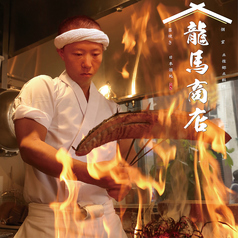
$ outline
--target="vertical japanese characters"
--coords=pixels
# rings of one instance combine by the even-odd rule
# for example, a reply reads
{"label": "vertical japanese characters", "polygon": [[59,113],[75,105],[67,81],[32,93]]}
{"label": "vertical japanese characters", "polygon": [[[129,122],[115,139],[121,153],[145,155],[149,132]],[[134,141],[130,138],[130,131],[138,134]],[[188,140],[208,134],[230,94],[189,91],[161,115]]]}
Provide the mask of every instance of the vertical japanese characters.
{"label": "vertical japanese characters", "polygon": [[[200,20],[197,25],[194,21],[190,21],[190,25],[188,27],[188,31],[183,34],[187,37],[187,44],[189,44],[205,46],[209,45],[207,40],[206,29],[206,24]],[[188,96],[188,102],[194,101],[198,101],[204,104],[207,102],[208,96],[207,90],[204,87],[204,85],[209,84],[205,81],[201,81],[195,78],[194,83],[187,85],[188,88],[191,88],[191,91]],[[193,71],[201,75],[205,74],[209,68],[207,64],[203,63],[202,58],[203,50],[200,49],[195,52],[191,52],[189,61],[190,67],[185,70],[189,73]],[[186,129],[195,120],[195,130],[198,132],[205,132],[207,125],[205,121],[209,118],[203,115],[207,112],[197,107],[194,112],[190,113],[191,119],[184,127]]]}
{"label": "vertical japanese characters", "polygon": [[[222,75],[222,82],[226,82],[226,68],[227,70],[226,62],[227,64],[226,58],[226,54],[224,51],[222,54],[222,72],[223,70]],[[225,39],[222,39],[221,42],[221,46],[224,45],[225,45]],[[221,32],[224,32],[225,34],[225,27],[221,27]]]}

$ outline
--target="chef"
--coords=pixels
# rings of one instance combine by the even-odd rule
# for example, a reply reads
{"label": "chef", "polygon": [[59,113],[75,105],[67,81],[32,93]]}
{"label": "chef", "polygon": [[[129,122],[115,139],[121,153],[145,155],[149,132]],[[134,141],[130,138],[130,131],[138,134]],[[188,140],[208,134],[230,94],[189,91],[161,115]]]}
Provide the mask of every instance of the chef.
{"label": "chef", "polygon": [[[80,212],[85,211],[84,216],[80,216],[80,227],[68,227],[67,237],[100,237],[104,238],[109,237],[114,238],[127,237],[122,228],[121,222],[114,209],[112,199],[121,200],[129,191],[131,187],[126,167],[116,166],[110,170],[124,180],[122,184],[115,182],[108,171],[104,172],[99,180],[91,177],[87,169],[87,163],[94,163],[96,153],[96,163],[105,167],[116,155],[116,142],[112,142],[95,149],[86,156],[76,156],[74,150],[83,137],[94,127],[121,109],[117,104],[104,98],[97,90],[91,79],[96,74],[102,61],[103,53],[109,43],[108,37],[101,29],[98,23],[92,19],[85,16],[76,16],[64,20],[59,27],[58,35],[54,41],[58,54],[65,63],[65,71],[58,77],[54,78],[44,75],[37,76],[26,83],[15,100],[13,117],[15,126],[15,131],[22,159],[26,164],[24,191],[24,198],[29,204],[29,213],[15,237],[20,238],[44,237],[51,238],[55,237],[54,223],[55,219],[53,210],[50,208],[50,204],[56,201],[60,203],[64,202],[68,194],[67,186],[59,178],[62,168],[62,164],[56,160],[57,151],[61,148],[65,148],[73,159],[72,169],[78,181],[69,181],[75,184],[78,190],[77,201]],[[122,153],[126,151],[127,141],[120,141]],[[63,234],[67,227],[61,227]]]}

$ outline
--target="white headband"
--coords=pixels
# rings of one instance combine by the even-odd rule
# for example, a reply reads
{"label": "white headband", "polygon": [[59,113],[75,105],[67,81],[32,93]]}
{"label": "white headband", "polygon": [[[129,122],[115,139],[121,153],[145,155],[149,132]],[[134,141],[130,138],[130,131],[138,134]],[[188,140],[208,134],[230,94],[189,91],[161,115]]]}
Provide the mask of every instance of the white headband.
{"label": "white headband", "polygon": [[70,44],[75,42],[84,41],[89,41],[102,44],[105,51],[109,43],[109,39],[107,35],[102,31],[101,30],[84,28],[80,28],[78,29],[74,29],[63,33],[55,38],[54,43],[55,47],[59,49],[63,48],[65,45]]}

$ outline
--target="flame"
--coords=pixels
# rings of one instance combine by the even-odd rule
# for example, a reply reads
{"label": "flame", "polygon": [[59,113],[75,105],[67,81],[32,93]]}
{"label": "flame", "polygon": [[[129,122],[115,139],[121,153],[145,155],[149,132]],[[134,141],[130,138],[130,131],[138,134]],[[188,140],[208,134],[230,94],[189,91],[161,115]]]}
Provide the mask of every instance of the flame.
{"label": "flame", "polygon": [[[137,237],[143,227],[142,217],[143,209],[143,198],[141,190],[149,190],[149,202],[154,188],[160,196],[163,196],[166,190],[166,175],[170,168],[170,173],[173,177],[172,190],[167,199],[169,206],[167,215],[177,219],[182,215],[188,215],[201,229],[205,222],[212,221],[208,225],[204,227],[204,237],[221,237],[221,233],[225,237],[238,237],[237,232],[229,227],[235,228],[236,226],[233,214],[227,206],[227,196],[228,190],[223,183],[218,162],[213,153],[219,153],[226,157],[225,138],[224,134],[218,134],[209,129],[209,134],[214,137],[211,145],[204,143],[202,133],[196,143],[185,141],[159,140],[150,144],[150,148],[154,147],[153,151],[156,155],[156,172],[154,177],[142,174],[138,168],[130,166],[122,159],[118,148],[115,158],[109,162],[100,164],[96,163],[98,155],[95,150],[91,151],[94,155],[87,165],[88,171],[91,177],[98,179],[108,173],[118,183],[127,185],[128,180],[120,176],[113,168],[123,166],[127,168],[130,180],[138,189],[139,206],[134,237]],[[186,69],[188,66],[187,56],[190,51],[194,51],[195,47],[187,45],[184,35],[184,30],[190,20],[196,21],[205,19],[205,15],[198,12],[187,17],[186,21],[183,20],[177,21],[172,24],[164,26],[164,29],[157,31],[150,29],[151,39],[147,38],[148,26],[148,22],[151,16],[151,1],[146,1],[147,5],[143,5],[142,10],[134,13],[131,18],[131,28],[125,27],[125,31],[122,42],[125,46],[124,51],[130,54],[135,54],[135,59],[132,77],[131,95],[136,95],[136,82],[139,63],[142,54],[147,59],[150,53],[149,46],[151,43],[161,57],[168,54],[171,49],[180,56],[172,74],[173,91],[164,93],[169,95],[177,93],[175,99],[164,107],[168,108],[166,117],[161,112],[158,116],[159,122],[165,127],[172,127],[170,115],[178,109],[182,110],[187,109],[187,101],[190,90],[186,86],[193,83],[195,78],[199,80],[205,80],[209,83],[205,87],[209,95],[209,101],[203,105],[199,104],[200,109],[216,108],[217,98],[216,81],[210,55],[206,55],[203,59],[209,66],[209,72],[204,76],[198,76],[196,72],[187,73]],[[67,172],[72,164],[69,157],[63,151],[63,155],[58,156],[65,158],[60,162],[69,161],[69,165],[63,169],[61,178],[67,186],[71,186],[67,180],[75,180],[73,174]],[[194,170],[194,191],[195,200],[191,206],[187,200],[188,180],[188,173]],[[156,8],[162,19],[164,19],[176,13],[180,10],[176,7],[169,7],[160,3]],[[61,208],[67,210],[75,200],[74,194],[78,192],[73,186],[69,191],[68,200],[60,206],[52,203],[52,207],[61,212]],[[174,36],[172,49],[166,42],[166,36],[169,27],[172,27]],[[161,74],[155,76],[158,86],[158,91],[162,91],[163,82]],[[128,61],[122,69],[123,78],[128,78],[130,75],[126,69]],[[198,106],[198,102],[192,102],[188,109],[192,111]],[[104,224],[106,232],[110,235],[110,229]],[[198,213],[192,214],[193,205]],[[187,158],[192,162],[192,166],[188,165]],[[185,143],[187,147],[183,151],[181,148]],[[213,123],[222,124],[218,119]],[[104,150],[108,150],[108,146],[104,146]],[[193,155],[193,161],[189,156]]]}
{"label": "flame", "polygon": [[[196,171],[197,190],[199,194],[199,201],[202,201],[201,196],[201,188],[203,191],[205,204],[200,203],[200,211],[208,211],[205,214],[201,213],[201,220],[208,220],[212,221],[212,232],[214,237],[223,237],[223,235],[234,237],[238,237],[237,231],[233,230],[236,226],[233,214],[227,206],[227,194],[228,190],[223,183],[218,162],[211,154],[208,147],[203,143],[198,143],[198,148],[199,154],[196,158],[194,164]],[[201,169],[202,173],[202,179],[200,184],[198,176],[198,165]],[[209,235],[211,231],[204,229],[205,234]],[[230,225],[233,229],[229,228]],[[225,223],[225,225],[219,222]],[[216,139],[213,140],[216,141]]]}
{"label": "flame", "polygon": [[[177,218],[183,214],[187,215],[201,227],[205,222],[213,221],[203,229],[205,237],[221,237],[221,233],[225,237],[238,237],[237,232],[229,227],[235,228],[236,226],[233,214],[227,206],[227,198],[228,190],[223,183],[218,162],[213,153],[219,153],[226,159],[225,134],[220,134],[214,137],[211,145],[205,144],[201,133],[197,142],[190,145],[187,150],[193,150],[193,164],[190,168],[186,160],[192,153],[181,154],[181,141],[158,141],[158,145],[153,150],[157,155],[156,165],[160,165],[155,178],[142,175],[138,169],[134,168],[130,168],[130,179],[139,188],[144,189],[148,189],[151,195],[153,187],[161,196],[165,192],[166,174],[172,161],[173,165],[171,172],[174,178],[173,194],[169,197],[170,207],[167,215],[170,215]],[[205,21],[206,16],[198,11],[185,18],[175,22],[164,25],[164,29],[156,30],[152,27],[149,32],[148,22],[151,17],[151,1],[145,1],[140,12],[140,9],[132,15],[131,20],[132,28],[125,28],[125,33],[123,37],[124,50],[128,53],[136,54],[132,79],[132,95],[136,93],[135,84],[137,76],[138,66],[142,55],[148,60],[150,56],[150,46],[163,59],[165,55],[169,55],[171,51],[179,55],[177,62],[174,62],[174,71],[171,73],[172,77],[169,82],[162,73],[155,75],[155,80],[158,84],[158,91],[163,95],[173,94],[177,93],[175,99],[166,106],[168,114],[165,117],[162,113],[158,114],[158,119],[164,127],[172,127],[170,118],[171,114],[177,110],[186,110],[193,112],[198,107],[205,110],[217,108],[216,107],[218,97],[216,80],[214,70],[212,66],[211,54],[207,54],[203,56],[203,63],[209,64],[209,71],[204,75],[200,75],[196,72],[188,73],[188,53],[197,51],[201,46],[188,45],[184,32],[190,21]],[[190,89],[186,86],[194,83],[195,79],[208,82],[204,86],[209,96],[209,101],[203,104],[192,100],[188,108],[187,102]],[[196,214],[192,214],[192,206],[188,205],[187,196],[188,183],[187,174],[191,169],[194,170],[195,207],[198,209],[200,215]],[[165,19],[177,13],[182,9],[174,6],[167,6],[160,3],[156,8],[162,20]],[[139,207],[136,226],[134,236],[138,237],[139,230],[142,229],[142,200],[139,194]],[[173,44],[169,46],[166,39],[170,27],[173,33]],[[173,86],[173,90],[170,91],[165,89],[164,85],[168,85],[170,82]],[[213,135],[218,134],[209,129],[209,135]],[[219,119],[213,122],[218,125],[222,123]],[[187,6],[189,1],[184,1]],[[150,32],[150,38],[146,35]],[[147,67],[142,65],[143,69]]]}
{"label": "flame", "polygon": [[134,47],[136,44],[136,42],[133,34],[131,32],[130,34],[129,28],[128,30],[125,26],[125,33],[124,33],[122,42],[125,46],[124,47],[124,51],[131,52],[133,51]]}
{"label": "flame", "polygon": [[106,232],[109,238],[111,236],[110,233],[111,232],[109,227],[107,226],[106,222],[103,221],[103,225]]}
{"label": "flame", "polygon": [[129,73],[126,69],[126,67],[128,64],[128,62],[127,62],[122,69],[121,75],[122,73],[123,78],[129,78]]}
{"label": "flame", "polygon": [[[142,216],[141,218],[142,212],[142,206],[139,206],[137,217],[137,223],[135,229],[135,234],[134,232],[135,236],[133,237],[137,238],[139,234],[140,237],[141,235],[143,226],[142,223]],[[140,192],[139,191],[138,189],[139,204],[142,204],[142,197]]]}
{"label": "flame", "polygon": [[154,150],[160,157],[162,159],[162,163],[159,163],[162,165],[159,171],[158,178],[158,182],[155,187],[155,188],[160,195],[161,195],[164,193],[166,178],[167,169],[170,161],[175,159],[176,151],[176,146],[171,146],[166,142],[159,144]]}
{"label": "flame", "polygon": [[[120,151],[118,145],[117,147],[117,153],[113,160],[110,161],[105,164],[103,163],[97,163],[98,154],[96,150],[92,150],[92,156],[90,156],[90,160],[88,156],[87,157],[87,162],[88,160],[87,167],[88,171],[91,177],[92,177],[99,180],[101,177],[108,173],[108,171],[109,171],[112,178],[118,183],[123,183],[124,180],[119,177],[118,177],[117,173],[112,169],[115,168],[117,166],[121,166],[122,158],[120,154]],[[108,144],[100,148],[106,151],[110,149],[110,145]]]}
{"label": "flame", "polygon": [[[150,15],[149,11],[150,7],[148,5],[145,10],[144,7],[142,13],[134,13],[131,18],[131,24],[133,27],[129,29],[128,30],[125,26],[125,33],[124,33],[122,42],[125,46],[123,50],[133,54],[136,52],[136,57],[133,71],[132,76],[131,95],[135,95],[136,93],[136,81],[138,69],[139,61],[140,61],[140,57],[142,53],[143,46],[147,39],[147,35],[146,33],[148,20]],[[137,49],[135,50],[135,49],[136,44],[137,45]]]}
{"label": "flame", "polygon": [[77,228],[79,231],[81,226],[79,222],[83,220],[85,216],[80,210],[77,203],[78,189],[73,181],[76,181],[76,177],[72,171],[72,159],[65,149],[61,149],[56,153],[56,158],[58,162],[62,163],[63,167],[62,171],[60,175],[60,181],[64,181],[66,186],[68,189],[68,196],[66,200],[62,203],[56,202],[51,203],[50,206],[54,212],[55,216],[55,238],[61,238],[70,237],[74,238],[78,237],[78,234],[74,234],[74,232],[69,230],[69,227],[79,227]]}
{"label": "flame", "polygon": [[[84,232],[84,220],[87,214],[85,210],[79,207],[77,202],[79,189],[78,185],[74,182],[77,180],[72,170],[73,162],[71,157],[65,149],[61,149],[56,153],[56,158],[58,162],[62,163],[63,167],[60,176],[60,181],[64,182],[68,191],[68,196],[64,202],[54,202],[50,204],[50,206],[54,212],[55,216],[55,238],[67,238],[65,237],[77,238],[82,237]],[[123,177],[114,170],[112,169],[117,166],[121,166],[122,160],[119,151],[117,156],[109,162],[103,163],[97,163],[98,154],[94,151],[92,157],[88,158],[88,171],[91,176],[96,179],[99,179],[103,176],[110,174],[112,178],[114,178],[117,183],[124,184],[128,184],[128,178]],[[103,225],[106,232],[109,238],[111,233],[110,227],[107,226],[106,221],[103,220]],[[102,147],[104,150],[108,150],[110,146],[106,145]],[[123,185],[122,188],[123,191]]]}

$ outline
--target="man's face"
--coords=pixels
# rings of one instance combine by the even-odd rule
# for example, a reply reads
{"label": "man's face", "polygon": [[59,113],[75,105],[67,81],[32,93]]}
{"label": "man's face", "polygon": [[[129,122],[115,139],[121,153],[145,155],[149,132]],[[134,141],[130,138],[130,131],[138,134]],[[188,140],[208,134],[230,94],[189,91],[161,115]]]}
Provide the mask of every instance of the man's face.
{"label": "man's face", "polygon": [[102,44],[92,42],[88,41],[82,41],[66,45],[63,49],[57,50],[62,59],[64,60],[67,73],[71,78],[73,80],[77,83],[83,88],[89,86],[91,82],[91,77],[96,74],[100,66],[102,61],[103,51]]}

